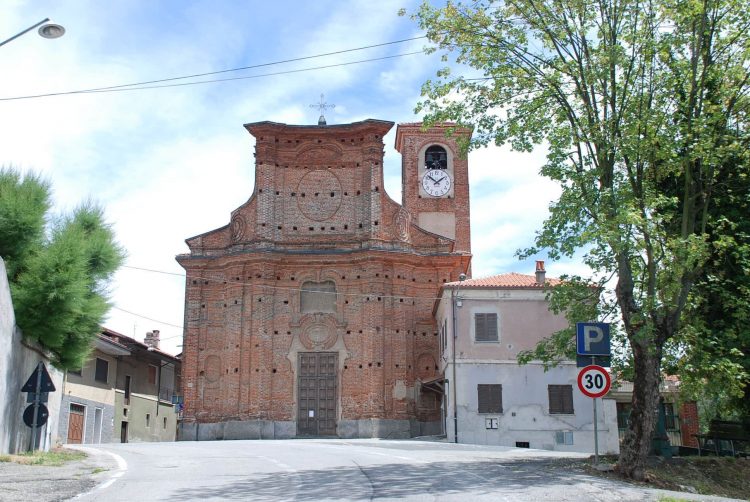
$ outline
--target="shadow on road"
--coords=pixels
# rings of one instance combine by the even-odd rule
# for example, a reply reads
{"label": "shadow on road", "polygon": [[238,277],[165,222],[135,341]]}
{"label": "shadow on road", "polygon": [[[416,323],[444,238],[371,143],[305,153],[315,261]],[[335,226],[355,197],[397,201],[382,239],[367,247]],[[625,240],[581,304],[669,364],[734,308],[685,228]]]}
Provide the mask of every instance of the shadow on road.
{"label": "shadow on road", "polygon": [[[372,465],[364,466],[354,465],[323,470],[315,469],[285,473],[263,474],[227,483],[217,487],[207,487],[174,494],[169,499],[175,501],[217,498],[229,500],[265,499],[274,500],[285,499],[306,500],[341,499],[400,498],[432,493],[436,495],[465,494],[469,491],[475,495],[490,494],[500,487],[505,491],[519,493],[546,485],[554,485],[558,488],[580,483],[589,477],[562,467],[557,463],[547,460],[530,461],[516,461],[507,463],[486,461],[460,463],[460,469],[457,463],[438,463],[411,465],[397,464]],[[589,478],[593,483],[596,478]]]}

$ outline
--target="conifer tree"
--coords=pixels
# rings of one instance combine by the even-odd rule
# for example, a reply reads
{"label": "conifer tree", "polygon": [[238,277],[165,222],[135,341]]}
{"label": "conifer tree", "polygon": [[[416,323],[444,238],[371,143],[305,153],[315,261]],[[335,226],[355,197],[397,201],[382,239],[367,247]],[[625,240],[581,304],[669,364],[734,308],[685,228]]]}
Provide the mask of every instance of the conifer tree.
{"label": "conifer tree", "polygon": [[63,369],[79,369],[91,352],[94,340],[109,308],[107,284],[124,259],[124,252],[116,242],[110,225],[106,223],[102,208],[91,202],[85,202],[69,214],[50,219],[50,184],[33,174],[21,175],[17,170],[5,168],[0,171],[0,254],[6,262],[17,324],[25,338],[36,341],[51,353],[53,364]]}

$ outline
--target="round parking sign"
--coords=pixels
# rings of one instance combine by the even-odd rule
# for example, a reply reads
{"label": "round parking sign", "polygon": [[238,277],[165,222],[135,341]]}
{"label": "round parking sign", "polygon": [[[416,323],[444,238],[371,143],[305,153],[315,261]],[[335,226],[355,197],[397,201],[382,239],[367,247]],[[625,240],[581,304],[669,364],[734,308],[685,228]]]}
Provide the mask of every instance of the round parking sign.
{"label": "round parking sign", "polygon": [[579,388],[583,394],[589,397],[594,398],[602,397],[610,390],[611,382],[611,377],[605,368],[595,365],[589,365],[580,370],[577,381]]}

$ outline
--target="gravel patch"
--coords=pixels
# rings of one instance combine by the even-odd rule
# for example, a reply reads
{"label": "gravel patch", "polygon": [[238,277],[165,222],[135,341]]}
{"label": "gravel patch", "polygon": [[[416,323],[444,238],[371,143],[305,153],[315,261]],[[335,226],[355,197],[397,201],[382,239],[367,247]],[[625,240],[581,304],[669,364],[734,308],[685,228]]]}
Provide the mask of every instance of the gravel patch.
{"label": "gravel patch", "polygon": [[0,462],[0,502],[48,502],[68,500],[81,493],[86,492],[109,477],[109,472],[117,468],[115,461],[108,455],[101,453],[90,453],[82,460],[68,462],[61,466],[25,465],[9,462]]}

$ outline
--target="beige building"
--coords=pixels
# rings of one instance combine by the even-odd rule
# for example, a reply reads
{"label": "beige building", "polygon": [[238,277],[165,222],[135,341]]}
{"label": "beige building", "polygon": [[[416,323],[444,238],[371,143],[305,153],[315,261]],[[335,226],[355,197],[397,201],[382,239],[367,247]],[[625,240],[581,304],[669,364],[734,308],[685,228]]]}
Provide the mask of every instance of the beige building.
{"label": "beige building", "polygon": [[91,357],[80,371],[68,371],[65,375],[63,386],[58,438],[60,442],[69,444],[96,443],[105,443],[114,441],[113,433],[115,410],[115,384],[118,362],[132,353],[127,347],[102,335],[98,335],[95,342],[95,347]]}
{"label": "beige building", "polygon": [[[422,385],[444,395],[445,430],[449,440],[464,443],[499,445],[567,451],[594,452],[592,400],[581,393],[577,387],[578,370],[575,361],[564,362],[547,372],[539,361],[520,366],[516,359],[520,351],[533,349],[537,342],[568,326],[565,316],[552,313],[548,308],[545,287],[560,282],[555,279],[545,279],[544,262],[537,262],[537,275],[511,273],[445,284],[435,306],[435,317],[439,328],[440,354],[439,366],[444,377]],[[600,453],[617,453],[619,449],[615,402],[610,399],[599,400],[598,421]]]}
{"label": "beige building", "polygon": [[64,383],[59,431],[59,441],[63,443],[88,443],[160,441],[174,441],[176,436],[178,412],[172,401],[177,392],[180,363],[179,359],[160,350],[158,329],[148,333],[143,343],[105,328],[96,340],[95,348],[90,359],[79,372],[67,372]]}
{"label": "beige building", "polygon": [[113,340],[128,347],[131,352],[130,356],[122,359],[117,366],[115,400],[114,434],[119,442],[173,441],[176,439],[178,411],[172,401],[177,392],[180,367],[180,360],[176,357],[161,351],[159,347],[159,331],[155,330],[147,333],[144,343],[112,331],[105,329],[103,334]]}

